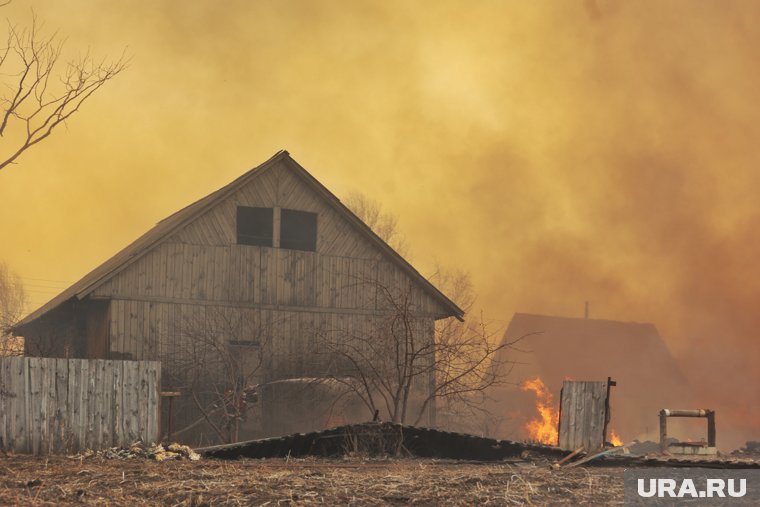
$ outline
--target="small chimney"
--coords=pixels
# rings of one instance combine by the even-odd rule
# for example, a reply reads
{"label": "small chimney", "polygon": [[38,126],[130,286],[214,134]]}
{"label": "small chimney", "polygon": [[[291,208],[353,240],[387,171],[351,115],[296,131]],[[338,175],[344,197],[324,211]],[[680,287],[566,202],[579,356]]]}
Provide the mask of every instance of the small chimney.
{"label": "small chimney", "polygon": [[585,303],[585,310],[584,314],[586,320],[587,319],[589,318],[589,303],[587,300]]}

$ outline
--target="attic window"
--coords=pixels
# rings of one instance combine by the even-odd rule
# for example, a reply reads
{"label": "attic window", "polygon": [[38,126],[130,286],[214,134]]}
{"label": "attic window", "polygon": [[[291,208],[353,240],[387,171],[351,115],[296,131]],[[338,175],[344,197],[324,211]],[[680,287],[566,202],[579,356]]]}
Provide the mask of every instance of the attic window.
{"label": "attic window", "polygon": [[281,214],[280,247],[288,249],[308,251],[316,251],[317,227],[317,214],[310,212],[282,209]]}
{"label": "attic window", "polygon": [[242,245],[265,246],[269,247],[273,246],[273,208],[267,208],[249,207],[237,206],[237,243]]}

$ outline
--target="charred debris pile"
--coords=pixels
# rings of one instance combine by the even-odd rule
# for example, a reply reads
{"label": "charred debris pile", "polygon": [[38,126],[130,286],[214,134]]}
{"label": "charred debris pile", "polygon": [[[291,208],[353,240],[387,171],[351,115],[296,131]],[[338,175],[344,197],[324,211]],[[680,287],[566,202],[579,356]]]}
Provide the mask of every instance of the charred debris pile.
{"label": "charred debris pile", "polygon": [[573,452],[547,445],[495,439],[422,427],[407,426],[388,422],[370,422],[366,423],[341,426],[325,430],[196,449],[204,458],[228,459],[251,458],[300,458],[310,456],[333,458],[347,456],[395,456],[492,462],[497,461],[525,461],[542,462],[556,469],[572,468],[578,466],[644,466],[734,468],[760,468],[760,460],[742,459],[736,456],[691,458],[683,458],[665,455],[639,455],[631,453],[630,446],[610,447],[591,454],[579,449]]}
{"label": "charred debris pile", "polygon": [[553,446],[494,439],[421,427],[408,426],[387,422],[370,422],[366,423],[341,426],[325,430],[216,446],[196,449],[204,457],[225,459],[248,458],[302,457],[307,456],[336,457],[354,454],[358,455],[379,456],[383,455],[483,461],[495,461],[529,455],[541,456],[550,459],[560,459],[569,453]]}

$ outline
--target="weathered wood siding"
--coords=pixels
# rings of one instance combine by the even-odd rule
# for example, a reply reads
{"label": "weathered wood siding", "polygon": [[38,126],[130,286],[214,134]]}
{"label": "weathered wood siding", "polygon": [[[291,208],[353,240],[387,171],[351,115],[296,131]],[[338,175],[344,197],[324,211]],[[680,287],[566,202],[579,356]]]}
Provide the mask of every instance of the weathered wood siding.
{"label": "weathered wood siding", "polygon": [[159,418],[161,366],[159,362],[68,359],[21,357],[0,357],[0,436],[3,449],[21,453],[43,454],[76,452],[86,449],[98,449],[129,444],[139,439],[145,442],[157,442],[160,438]]}
{"label": "weathered wood siding", "polygon": [[589,381],[564,381],[561,393],[559,432],[559,447],[566,450],[574,450],[584,445],[587,452],[592,452],[604,446],[605,421],[607,412],[606,406],[608,389],[607,382]]}
{"label": "weathered wood siding", "polygon": [[[94,291],[93,297],[106,297],[162,301],[211,302],[233,302],[262,307],[287,306],[320,309],[375,311],[382,301],[377,294],[378,285],[396,287],[411,283],[407,275],[390,262],[373,259],[351,258],[324,255],[320,253],[233,244],[217,246],[165,242]],[[437,303],[415,286],[412,295],[420,312],[433,316],[440,313]]]}
{"label": "weathered wood siding", "polygon": [[[212,319],[211,315],[227,315],[230,320],[237,319],[252,326],[237,335],[236,339],[250,339],[264,347],[264,354],[267,359],[261,380],[269,380],[322,374],[324,365],[329,358],[325,357],[316,345],[317,336],[321,333],[346,333],[369,336],[378,331],[377,316],[366,314],[358,315],[330,312],[269,310],[240,306],[197,305],[186,303],[172,303],[129,300],[114,300],[111,304],[111,357],[136,360],[168,358],[186,352],[188,333]],[[414,322],[416,336],[433,340],[434,328],[432,319],[419,319]]]}
{"label": "weathered wood siding", "polygon": [[[178,320],[194,311],[190,307],[228,308],[273,324],[269,332],[275,355],[285,357],[288,353],[307,354],[306,334],[315,328],[358,329],[368,326],[368,319],[382,311],[386,303],[381,288],[406,291],[412,300],[414,312],[432,321],[445,312],[439,303],[341,214],[281,162],[236,191],[177,232],[162,241],[96,289],[91,297],[112,299],[109,315],[110,358],[155,359],[172,349],[172,343],[177,341]],[[317,250],[312,252],[236,244],[236,208],[241,205],[286,208],[317,213]],[[291,374],[298,375],[305,368],[297,367]]]}
{"label": "weathered wood siding", "polygon": [[[411,282],[409,275],[389,259],[345,218],[287,168],[279,166],[270,169],[165,240],[95,290],[92,296],[164,301],[168,299],[192,302],[237,302],[258,306],[280,306],[343,310],[347,309],[375,311],[379,302],[376,293],[378,284],[398,287]],[[236,244],[236,206],[260,206],[293,209],[317,213],[317,250],[312,252]],[[445,313],[438,302],[414,283],[412,293],[418,312],[436,315]]]}

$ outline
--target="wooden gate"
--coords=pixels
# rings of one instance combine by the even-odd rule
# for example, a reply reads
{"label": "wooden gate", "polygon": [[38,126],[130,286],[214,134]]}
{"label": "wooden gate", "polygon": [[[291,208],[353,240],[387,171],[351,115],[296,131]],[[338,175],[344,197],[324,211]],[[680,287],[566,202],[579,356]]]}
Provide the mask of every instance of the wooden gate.
{"label": "wooden gate", "polygon": [[609,420],[609,388],[616,384],[608,379],[608,381],[564,381],[560,396],[559,447],[566,450],[574,450],[583,446],[587,452],[593,452],[603,448],[606,437],[607,424]]}

